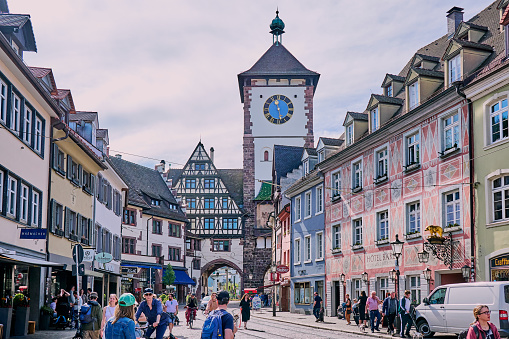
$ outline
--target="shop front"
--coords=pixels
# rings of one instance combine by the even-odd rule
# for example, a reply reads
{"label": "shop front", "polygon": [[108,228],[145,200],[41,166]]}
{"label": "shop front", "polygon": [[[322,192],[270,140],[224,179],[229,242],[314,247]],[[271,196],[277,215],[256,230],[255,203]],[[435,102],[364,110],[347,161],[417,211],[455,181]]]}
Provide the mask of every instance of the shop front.
{"label": "shop front", "polygon": [[[175,275],[175,280],[173,284],[175,296],[176,300],[180,303],[185,303],[186,291],[189,286],[196,286],[196,281],[190,278],[187,273],[187,269],[183,267],[172,267],[174,271]],[[166,269],[163,269],[163,277],[165,272]]]}
{"label": "shop front", "polygon": [[509,253],[505,253],[494,257],[489,259],[490,281],[509,281]]}
{"label": "shop front", "polygon": [[[141,301],[144,289],[149,287],[153,289],[160,283],[162,267],[160,264],[156,264],[144,262],[122,261],[121,264],[121,293],[129,292],[134,294],[138,302]],[[154,290],[155,294],[159,294],[160,290]]]}

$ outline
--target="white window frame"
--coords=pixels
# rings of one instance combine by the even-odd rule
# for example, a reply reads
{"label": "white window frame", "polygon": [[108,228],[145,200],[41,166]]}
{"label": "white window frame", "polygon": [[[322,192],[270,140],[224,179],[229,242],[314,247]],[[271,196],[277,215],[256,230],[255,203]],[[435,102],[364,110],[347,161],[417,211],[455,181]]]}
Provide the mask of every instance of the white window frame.
{"label": "white window frame", "polygon": [[[421,135],[419,128],[404,135],[405,155],[405,163],[406,167],[413,165],[420,164],[420,158],[421,154],[420,149],[420,144],[421,140],[420,133]],[[410,164],[410,148],[413,147],[412,151],[414,160],[417,160]],[[413,137],[417,137],[412,141],[411,138]]]}
{"label": "white window frame", "polygon": [[307,219],[311,217],[312,215],[312,196],[311,191],[307,191],[309,192],[306,192],[304,198],[305,196],[304,215],[304,219]]}
{"label": "white window frame", "polygon": [[[412,232],[414,232],[411,234],[419,234],[422,232],[421,223],[421,204],[420,200],[410,202],[406,203],[405,207],[406,223],[406,230],[405,234],[408,235]],[[413,215],[415,222],[415,227],[411,227],[411,218]],[[413,205],[417,205],[415,209],[411,212],[411,208]]]}
{"label": "white window frame", "polygon": [[[459,189],[455,189],[457,190],[450,191],[443,193],[443,210],[444,224],[444,228],[450,227],[461,226],[461,220],[462,216],[461,209],[461,194]],[[451,207],[453,216],[452,222],[450,222],[449,217],[449,207]],[[449,201],[446,200],[452,195],[453,200]]]}
{"label": "white window frame", "polygon": [[389,283],[389,278],[387,277],[380,277],[376,280],[378,280],[378,291],[377,291],[380,296],[380,298],[381,300],[385,298],[387,292],[390,292]]}
{"label": "white window frame", "polygon": [[31,212],[32,210],[31,218],[31,222],[32,226],[39,227],[39,223],[40,205],[40,193],[34,190],[32,190],[32,201]]}
{"label": "white window frame", "polygon": [[[491,213],[492,217],[491,218],[493,223],[505,222],[509,219],[509,215],[504,216],[505,212],[505,207],[508,202],[509,198],[509,182],[505,183],[507,177],[509,178],[509,173],[503,173],[503,174],[493,178],[490,181],[490,186],[491,192],[490,197],[492,202],[491,205]],[[497,194],[500,193],[501,197],[500,203],[501,207],[501,218],[495,219],[496,212],[495,205],[495,194]],[[495,181],[499,179],[501,180],[500,186],[495,188]]]}
{"label": "white window frame", "polygon": [[333,225],[331,229],[332,233],[332,240],[331,238],[332,243],[331,247],[333,251],[340,251],[342,247],[342,242],[341,244],[342,239],[341,230],[341,224],[336,224],[338,225]]}
{"label": "white window frame", "polygon": [[[11,114],[9,128],[14,132],[19,135],[20,130],[21,108],[21,99],[18,95],[13,92],[10,93],[12,93],[11,104]],[[15,104],[17,99],[17,101],[18,105]]]}
{"label": "white window frame", "polygon": [[0,80],[0,121],[5,124],[6,124],[7,118],[7,95],[8,85],[2,80]]}
{"label": "white window frame", "polygon": [[371,127],[371,132],[373,132],[380,128],[380,124],[379,115],[379,111],[378,107],[373,108],[370,113]]}
{"label": "white window frame", "polygon": [[[442,136],[442,151],[444,152],[454,148],[455,144],[457,149],[461,147],[461,115],[459,110],[454,110],[453,112],[446,115],[441,118]],[[451,136],[451,141],[448,145],[448,134],[452,135]],[[456,121],[454,121],[454,117],[458,117]]]}
{"label": "white window frame", "polygon": [[362,284],[361,279],[352,279],[352,299],[354,298],[358,299],[360,295],[362,288]]}
{"label": "white window frame", "polygon": [[7,214],[12,217],[16,217],[17,211],[18,183],[18,179],[15,178],[11,176],[8,176],[7,184],[8,182],[7,191]]}
{"label": "white window frame", "polygon": [[316,257],[315,261],[323,261],[324,259],[324,241],[323,231],[322,231],[315,233],[316,249]]}
{"label": "white window frame", "polygon": [[[389,168],[388,164],[389,160],[389,146],[388,144],[384,144],[384,145],[376,149],[375,148],[374,155],[375,181],[379,178],[386,176],[388,177]],[[382,166],[385,167],[385,173],[380,173],[380,162],[384,163],[386,165]],[[384,157],[379,158],[379,154],[384,152],[386,153],[382,156]]]}
{"label": "white window frame", "polygon": [[[363,166],[362,159],[360,159],[352,162],[352,190],[360,188],[364,187],[363,186],[363,182],[362,177],[363,173]],[[358,166],[358,168],[355,167]]]}
{"label": "white window frame", "polygon": [[337,171],[332,173],[331,176],[331,184],[332,182],[331,189],[331,196],[332,200],[337,199],[335,198],[341,197],[341,188],[342,184],[341,179],[341,170],[337,170]]}
{"label": "white window frame", "polygon": [[386,87],[386,96],[391,97],[393,97],[393,87],[392,82],[390,85]]}
{"label": "white window frame", "polygon": [[316,186],[316,210],[315,215],[317,215],[323,213],[323,205],[324,201],[323,196],[323,188],[322,186],[318,186],[317,188]]}
{"label": "white window frame", "polygon": [[41,118],[39,118],[36,114],[35,123],[35,132],[34,137],[35,135],[34,144],[34,149],[37,153],[41,153],[42,151],[42,142],[43,144],[42,136],[43,122]]}
{"label": "white window frame", "polygon": [[301,213],[301,198],[300,196],[295,198],[295,205],[294,209],[295,217],[295,222],[296,222],[300,221],[302,216]]}
{"label": "white window frame", "polygon": [[303,161],[304,169],[304,176],[306,176],[309,172],[309,160],[307,159]]}
{"label": "white window frame", "polygon": [[419,105],[419,87],[418,80],[407,86],[409,87],[408,88],[409,106],[409,110],[411,110]]}
{"label": "white window frame", "polygon": [[32,137],[32,121],[33,111],[26,104],[25,107],[23,117],[23,140],[29,145],[31,145]]}
{"label": "white window frame", "polygon": [[[503,122],[504,118],[509,121],[509,98],[505,97],[489,105],[489,144],[493,144],[505,140],[509,139],[509,131],[507,132],[507,136],[504,137]],[[497,140],[493,140],[493,134],[494,136],[493,130],[494,126],[493,121],[494,118],[498,118],[498,136]],[[494,106],[498,105],[498,109],[494,110]]]}
{"label": "white window frame", "polygon": [[354,135],[353,122],[346,126],[345,125],[346,137],[346,141],[347,145],[349,145],[353,144],[354,139]]}
{"label": "white window frame", "polygon": [[417,304],[420,304],[422,299],[421,292],[421,279],[420,275],[409,275],[408,278],[408,283],[409,289],[411,293],[411,297],[410,298],[412,303],[417,300]]}
{"label": "white window frame", "polygon": [[461,80],[462,76],[461,67],[461,53],[449,60],[448,61],[448,67],[449,85],[450,85],[454,82]]}
{"label": "white window frame", "polygon": [[20,221],[25,223],[28,221],[29,209],[29,196],[30,190],[28,186],[22,183],[21,185],[20,198],[20,215],[19,217]]}
{"label": "white window frame", "polygon": [[359,218],[352,220],[352,235],[353,237],[352,242],[353,246],[362,246],[363,244],[363,231],[362,218]]}
{"label": "white window frame", "polygon": [[301,238],[298,238],[294,240],[294,265],[300,265],[301,263]]}
{"label": "white window frame", "polygon": [[311,235],[308,235],[304,236],[304,263],[310,263],[312,259],[312,254],[311,256],[312,250],[311,239]]}
{"label": "white window frame", "polygon": [[[377,241],[389,240],[390,239],[390,235],[389,233],[390,229],[389,224],[389,211],[387,210],[383,210],[376,213],[377,236]],[[382,231],[382,225],[385,229],[385,236],[383,236]]]}

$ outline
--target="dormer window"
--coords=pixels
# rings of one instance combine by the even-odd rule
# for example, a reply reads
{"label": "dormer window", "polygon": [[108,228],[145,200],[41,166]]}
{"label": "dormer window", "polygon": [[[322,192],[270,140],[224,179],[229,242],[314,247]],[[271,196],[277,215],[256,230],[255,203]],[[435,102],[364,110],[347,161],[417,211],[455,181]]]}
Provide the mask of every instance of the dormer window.
{"label": "dormer window", "polygon": [[351,145],[353,142],[354,137],[353,128],[353,123],[347,126],[346,127],[346,141],[347,145]]}
{"label": "dormer window", "polygon": [[371,111],[371,132],[372,132],[376,131],[379,127],[379,114],[378,107],[377,107],[372,110]]}
{"label": "dormer window", "polygon": [[448,61],[449,71],[449,84],[453,83],[453,82],[461,80],[461,63],[460,54],[453,58]]}
{"label": "dormer window", "polygon": [[409,109],[411,109],[415,108],[418,104],[418,81],[415,81],[415,82],[408,86],[409,98]]}
{"label": "dormer window", "polygon": [[151,205],[156,206],[160,206],[161,204],[161,200],[155,199],[151,199]]}
{"label": "dormer window", "polygon": [[386,87],[386,96],[391,97],[393,96],[393,86],[392,84]]}
{"label": "dormer window", "polygon": [[324,154],[324,150],[323,149],[319,151],[318,152],[318,162],[323,162],[321,161],[325,160]]}
{"label": "dormer window", "polygon": [[307,160],[305,160],[303,164],[304,168],[304,175],[307,175],[309,172],[309,161]]}
{"label": "dormer window", "polygon": [[18,45],[13,41],[12,40],[11,45],[13,49],[19,57],[20,55],[21,57],[20,53],[20,49]]}

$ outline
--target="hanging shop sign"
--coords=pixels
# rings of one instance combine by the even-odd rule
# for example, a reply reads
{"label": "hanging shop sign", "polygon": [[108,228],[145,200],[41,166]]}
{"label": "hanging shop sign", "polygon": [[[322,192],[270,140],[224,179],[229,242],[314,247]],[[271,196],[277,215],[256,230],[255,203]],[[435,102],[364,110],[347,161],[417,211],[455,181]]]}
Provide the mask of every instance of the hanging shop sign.
{"label": "hanging shop sign", "polygon": [[95,250],[91,249],[86,249],[84,250],[83,261],[88,262],[92,262],[94,259],[96,252],[95,254]]}
{"label": "hanging shop sign", "polygon": [[47,229],[38,229],[24,228],[26,229],[21,229],[20,235],[20,239],[46,239],[47,233]]}
{"label": "hanging shop sign", "polygon": [[113,256],[109,253],[105,252],[102,252],[95,255],[95,260],[99,263],[108,263],[112,261],[113,260]]}

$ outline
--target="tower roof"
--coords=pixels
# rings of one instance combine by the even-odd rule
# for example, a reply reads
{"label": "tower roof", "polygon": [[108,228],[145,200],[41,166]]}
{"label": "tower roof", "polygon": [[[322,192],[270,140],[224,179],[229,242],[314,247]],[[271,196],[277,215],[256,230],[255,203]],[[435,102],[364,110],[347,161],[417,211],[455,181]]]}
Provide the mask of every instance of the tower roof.
{"label": "tower roof", "polygon": [[270,33],[274,35],[280,35],[284,33],[285,24],[284,23],[279,17],[278,15],[279,13],[278,9],[276,12],[276,16],[272,21],[270,27],[271,31]]}

